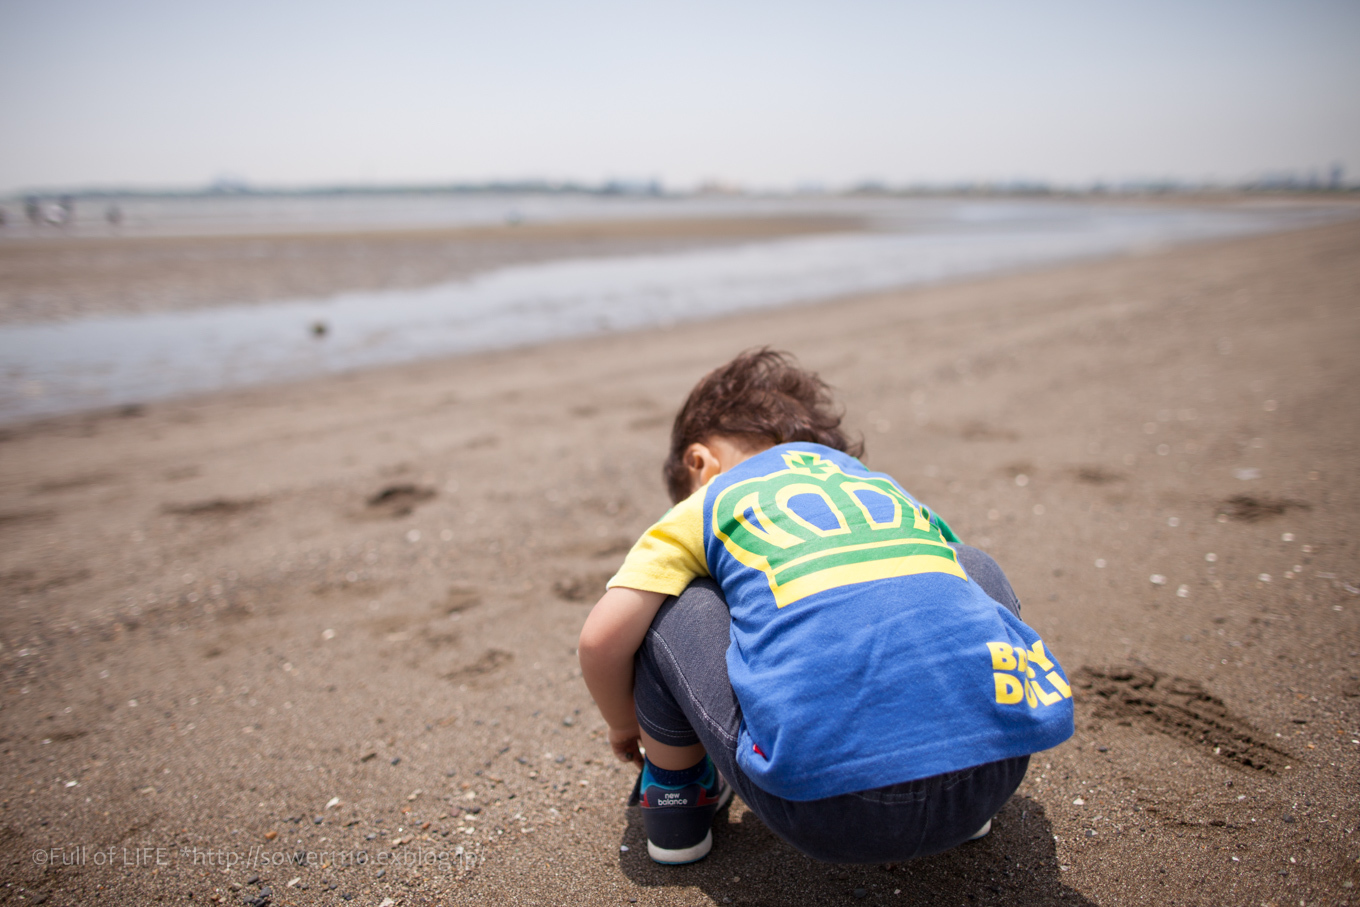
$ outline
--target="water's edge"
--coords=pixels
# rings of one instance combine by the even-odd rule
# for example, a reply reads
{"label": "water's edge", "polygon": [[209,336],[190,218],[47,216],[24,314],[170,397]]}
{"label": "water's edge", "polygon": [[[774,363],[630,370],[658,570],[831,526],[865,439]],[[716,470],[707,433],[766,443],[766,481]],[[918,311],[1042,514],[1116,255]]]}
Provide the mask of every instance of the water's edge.
{"label": "water's edge", "polygon": [[876,210],[885,232],[809,236],[674,253],[546,262],[510,267],[447,284],[415,290],[345,294],[331,299],[230,306],[190,311],[97,317],[66,323],[0,327],[0,423],[310,377],[414,360],[531,345],[557,339],[645,328],[724,315],[1200,241],[1293,229],[1352,216],[1334,209],[1295,207],[1275,209],[1132,208],[1084,204],[961,202],[944,211],[936,202],[926,230],[919,209]]}

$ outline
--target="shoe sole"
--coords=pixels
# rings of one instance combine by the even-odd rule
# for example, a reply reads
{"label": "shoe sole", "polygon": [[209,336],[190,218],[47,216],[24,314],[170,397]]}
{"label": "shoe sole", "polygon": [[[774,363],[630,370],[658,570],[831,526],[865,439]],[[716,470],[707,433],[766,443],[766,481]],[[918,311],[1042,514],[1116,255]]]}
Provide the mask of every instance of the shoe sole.
{"label": "shoe sole", "polygon": [[992,825],[992,821],[990,818],[978,831],[968,838],[968,841],[977,840],[986,836],[990,832]]}
{"label": "shoe sole", "polygon": [[654,862],[667,865],[680,865],[696,862],[707,856],[712,847],[712,834],[710,829],[701,842],[689,848],[675,849],[661,848],[648,839],[648,854]]}
{"label": "shoe sole", "polygon": [[[711,829],[706,829],[703,839],[693,846],[681,848],[667,848],[656,844],[648,837],[648,854],[653,861],[665,865],[681,865],[696,862],[704,858],[712,849],[712,836]],[[730,785],[723,781],[723,789],[718,801],[710,810],[705,810],[706,820],[710,825],[715,814],[729,803],[733,792]],[[694,819],[699,819],[698,810],[691,808],[684,808],[682,813],[691,814]],[[646,821],[646,813],[644,813],[644,825]]]}

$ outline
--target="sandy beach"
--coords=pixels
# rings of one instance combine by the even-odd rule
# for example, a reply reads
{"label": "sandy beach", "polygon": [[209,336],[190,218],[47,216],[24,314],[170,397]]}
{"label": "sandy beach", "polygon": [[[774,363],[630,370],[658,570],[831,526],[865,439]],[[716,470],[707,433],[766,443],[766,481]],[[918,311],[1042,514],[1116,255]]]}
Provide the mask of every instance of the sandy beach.
{"label": "sandy beach", "polygon": [[[1360,355],[1360,221],[1287,233],[1209,243],[628,334],[619,334],[7,426],[0,431],[1,627],[0,860],[7,904],[637,904],[1360,905]],[[830,866],[805,858],[775,837],[737,801],[717,818],[712,856],[687,868],[651,864],[637,814],[624,808],[634,770],[612,761],[573,652],[581,622],[632,541],[668,506],[659,473],[672,415],[697,377],[742,349],[763,343],[791,351],[836,387],[873,467],[888,471],[1006,569],[1033,624],[1075,681],[1077,736],[1034,759],[1029,776],[983,841],[897,866]],[[460,272],[435,238],[396,240],[348,271],[341,239],[316,237],[298,265],[278,250],[248,266],[248,239],[193,239],[202,257],[162,270],[152,242],[74,267],[63,307],[123,286],[126,310],[328,292],[362,283],[433,282]],[[3,320],[29,319],[24,286],[51,286],[54,250],[0,246]],[[523,256],[714,242],[712,231],[645,234],[614,225],[618,236],[539,236]]]}

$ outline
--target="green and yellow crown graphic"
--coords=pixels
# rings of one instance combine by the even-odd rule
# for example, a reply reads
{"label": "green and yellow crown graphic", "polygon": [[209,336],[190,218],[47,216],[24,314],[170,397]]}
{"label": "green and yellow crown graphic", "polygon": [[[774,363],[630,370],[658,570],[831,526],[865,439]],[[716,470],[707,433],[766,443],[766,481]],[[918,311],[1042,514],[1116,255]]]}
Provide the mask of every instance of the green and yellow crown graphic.
{"label": "green and yellow crown graphic", "polygon": [[[838,465],[814,452],[791,450],[782,454],[786,469],[736,483],[715,495],[710,515],[712,530],[738,562],[765,573],[778,608],[835,587],[912,574],[943,573],[966,578],[955,554],[928,515],[886,478],[849,476]],[[798,512],[792,502],[804,494],[817,497],[836,525],[817,525]]]}

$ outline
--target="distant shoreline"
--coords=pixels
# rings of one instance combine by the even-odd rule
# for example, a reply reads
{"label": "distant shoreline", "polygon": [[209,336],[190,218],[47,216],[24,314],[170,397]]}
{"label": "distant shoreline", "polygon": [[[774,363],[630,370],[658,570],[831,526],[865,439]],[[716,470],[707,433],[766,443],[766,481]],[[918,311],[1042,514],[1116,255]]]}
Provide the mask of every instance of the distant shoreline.
{"label": "distant shoreline", "polygon": [[868,230],[863,218],[835,215],[770,215],[761,216],[631,219],[435,227],[179,236],[14,237],[0,243],[0,324],[36,323],[106,315],[188,310],[226,304],[250,304],[302,298],[323,298],[342,292],[410,289],[433,285],[508,266],[560,259],[660,253],[795,236]]}
{"label": "distant shoreline", "polygon": [[254,186],[243,182],[199,187],[29,187],[0,194],[0,203],[22,202],[25,198],[126,199],[194,199],[248,197],[296,198],[342,196],[514,195],[583,196],[684,199],[720,196],[755,198],[1029,198],[1042,197],[1107,200],[1165,197],[1188,200],[1276,197],[1315,199],[1321,197],[1360,197],[1360,184],[1342,184],[1297,178],[1266,178],[1233,184],[1197,183],[1155,180],[1075,186],[1023,180],[894,185],[869,182],[825,190],[765,189],[720,184],[688,190],[667,189],[658,182],[618,180],[595,183],[536,181],[431,184],[280,186]]}

